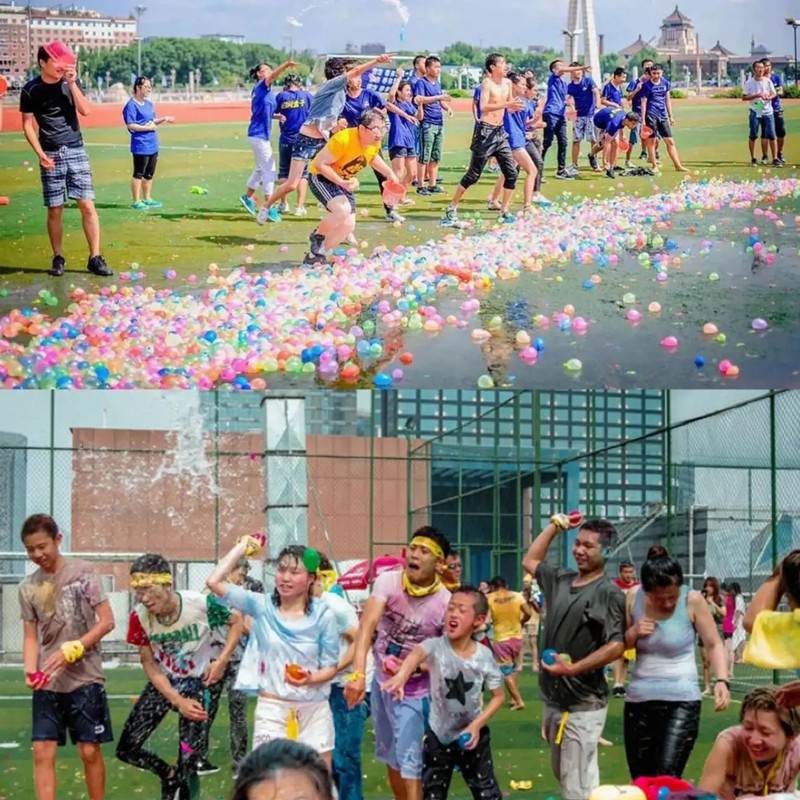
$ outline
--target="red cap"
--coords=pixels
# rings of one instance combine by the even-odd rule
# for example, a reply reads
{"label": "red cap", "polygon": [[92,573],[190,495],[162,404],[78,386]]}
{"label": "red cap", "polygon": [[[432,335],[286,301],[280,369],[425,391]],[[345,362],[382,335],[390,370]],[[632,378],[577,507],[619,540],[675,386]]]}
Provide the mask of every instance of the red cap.
{"label": "red cap", "polygon": [[74,53],[65,43],[60,40],[55,40],[44,45],[44,49],[51,58],[62,66],[75,66],[77,59]]}

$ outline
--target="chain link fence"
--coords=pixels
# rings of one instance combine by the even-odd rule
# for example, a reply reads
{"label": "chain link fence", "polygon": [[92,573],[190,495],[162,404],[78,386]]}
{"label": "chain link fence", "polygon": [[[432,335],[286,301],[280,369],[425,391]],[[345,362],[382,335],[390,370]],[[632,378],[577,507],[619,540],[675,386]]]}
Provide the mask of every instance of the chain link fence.
{"label": "chain link fence", "polygon": [[[18,536],[23,519],[32,512],[52,513],[65,532],[64,551],[95,560],[113,600],[118,625],[108,644],[113,657],[125,656],[124,634],[131,601],[127,579],[130,561],[141,552],[160,552],[173,562],[177,586],[202,591],[211,566],[244,533],[263,529],[275,542],[271,561],[254,563],[254,575],[269,587],[278,545],[301,540],[329,554],[341,575],[384,555],[400,556],[413,530],[431,523],[446,533],[464,564],[463,579],[475,583],[502,574],[511,586],[522,586],[522,555],[553,512],[579,508],[588,516],[610,518],[619,532],[607,565],[611,574],[625,561],[640,567],[650,546],[662,543],[681,561],[691,586],[699,590],[708,575],[740,586],[746,603],[784,555],[800,545],[800,393],[767,393],[737,402],[737,392],[726,393],[728,408],[705,410],[700,393],[626,392],[336,392],[317,391],[283,394],[305,398],[302,443],[293,449],[267,448],[266,400],[277,398],[271,393],[8,393],[0,398],[0,659],[16,662],[21,647],[15,586],[29,569]],[[745,665],[735,665],[736,688],[745,688],[777,677]],[[302,488],[301,508],[282,508],[269,482]],[[269,530],[270,511],[304,520],[296,529]],[[549,555],[559,563],[570,563],[569,542],[564,537]],[[367,591],[353,591],[350,600],[362,602]],[[412,399],[414,412],[401,424]]]}

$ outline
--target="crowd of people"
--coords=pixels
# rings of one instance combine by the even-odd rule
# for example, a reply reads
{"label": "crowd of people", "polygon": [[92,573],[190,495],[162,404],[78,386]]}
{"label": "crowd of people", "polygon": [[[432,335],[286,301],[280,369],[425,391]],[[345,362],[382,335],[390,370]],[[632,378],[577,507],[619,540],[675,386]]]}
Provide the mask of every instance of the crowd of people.
{"label": "crowd of people", "polygon": [[[503,796],[494,771],[489,723],[509,695],[511,710],[526,708],[517,681],[530,643],[542,704],[542,732],[564,800],[587,800],[600,781],[597,753],[611,696],[624,697],[624,746],[631,778],[682,775],[698,736],[702,702],[695,655],[698,636],[713,679],[714,710],[723,711],[730,702],[729,680],[736,630],[752,630],[760,612],[776,610],[785,595],[791,608],[800,607],[800,551],[791,552],[746,609],[738,585],[731,584],[723,596],[716,578],[708,578],[701,593],[688,588],[680,563],[659,546],[652,547],[636,581],[634,564],[622,563],[616,580],[606,575],[606,555],[616,532],[609,521],[557,513],[532,543],[523,560],[527,583],[523,592],[511,591],[500,575],[477,587],[462,582],[462,561],[441,532],[427,525],[414,532],[406,548],[404,566],[378,575],[360,616],[336,583],[337,575],[325,554],[301,545],[289,545],[278,555],[272,593],[248,576],[249,560],[263,555],[264,535],[246,535],[218,562],[206,581],[207,592],[175,590],[171,565],[161,554],[142,554],[129,567],[134,602],[125,639],[138,650],[146,684],[127,717],[116,746],[117,759],[153,774],[164,800],[197,797],[199,777],[220,770],[209,762],[209,733],[225,690],[228,694],[233,798],[257,799],[266,784],[280,784],[288,770],[310,785],[313,800],[362,800],[362,745],[366,716],[372,715],[376,760],[385,764],[395,800],[445,800],[456,769],[477,800],[498,800]],[[62,535],[52,517],[37,514],[24,521],[20,538],[37,569],[19,585],[25,681],[33,691],[32,733],[36,800],[56,799],[56,751],[69,734],[83,762],[89,800],[105,798],[105,768],[100,745],[113,740],[99,643],[116,625],[110,604],[92,564],[61,554]],[[698,787],[722,799],[792,790],[800,772],[800,682],[777,689],[765,686],[746,695],[738,724],[721,732],[709,754]],[[148,739],[172,710],[179,720],[174,763],[147,749]],[[553,543],[569,534],[575,569],[556,567],[549,556]],[[247,696],[257,697],[252,732],[247,725]],[[528,626],[542,614],[538,639]],[[614,668],[613,692],[609,692],[606,669]],[[627,687],[623,667],[631,664]]]}
{"label": "crowd of people", "polygon": [[[247,135],[256,163],[239,202],[260,224],[277,223],[290,212],[289,195],[297,193],[294,215],[305,216],[308,189],[327,213],[310,234],[306,266],[325,264],[330,252],[345,242],[354,243],[360,172],[371,166],[382,192],[386,221],[401,226],[413,197],[446,194],[438,173],[442,158],[445,116],[453,117],[452,99],[442,87],[440,59],[434,55],[416,55],[410,75],[400,67],[386,97],[362,85],[363,77],[375,67],[385,68],[395,56],[385,54],[364,63],[341,57],[328,58],[324,66],[325,81],[311,94],[289,60],[274,68],[266,62],[253,66],[250,122]],[[542,86],[532,70],[513,71],[502,53],[490,53],[484,63],[484,78],[475,90],[469,164],[440,220],[443,227],[464,228],[457,209],[466,192],[477,183],[486,168],[502,173],[487,200],[487,210],[497,212],[500,224],[516,221],[511,205],[519,176],[524,173],[522,214],[530,214],[535,204],[548,204],[541,190],[546,156],[555,141],[557,149],[555,178],[569,181],[578,177],[581,145],[587,141],[589,170],[614,178],[620,174],[655,174],[659,168],[661,142],[676,171],[684,172],[673,135],[674,120],[670,85],[660,64],[644,59],[640,76],[629,81],[626,69],[619,66],[600,89],[584,65],[553,60]],[[40,46],[37,57],[41,74],[23,87],[20,103],[25,136],[39,159],[48,231],[53,252],[50,275],[63,276],[66,262],[62,254],[63,208],[68,199],[75,200],[82,214],[89,251],[88,271],[105,278],[114,274],[100,253],[100,226],[95,207],[92,174],[78,121],[91,110],[77,76],[75,55],[61,41]],[[151,81],[139,75],[121,116],[131,137],[133,209],[145,210],[162,206],[151,194],[159,153],[157,128],[175,121],[171,116],[158,117],[150,99]],[[786,133],[781,103],[783,83],[766,58],[752,64],[753,76],[745,83],[743,100],[749,103],[749,146],[752,166],[757,166],[756,143],[761,139],[761,163],[783,166]],[[650,168],[634,167],[630,159],[638,141]],[[280,125],[277,165],[271,142],[273,123]],[[573,116],[571,165],[567,166],[568,119]],[[259,186],[263,196],[260,208],[256,202]]]}

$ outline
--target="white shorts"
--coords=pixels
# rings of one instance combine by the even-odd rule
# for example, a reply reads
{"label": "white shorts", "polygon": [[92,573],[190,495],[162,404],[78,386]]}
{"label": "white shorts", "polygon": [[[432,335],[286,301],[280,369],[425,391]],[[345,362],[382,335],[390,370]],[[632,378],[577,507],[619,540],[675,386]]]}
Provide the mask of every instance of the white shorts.
{"label": "white shorts", "polygon": [[595,144],[597,138],[596,128],[594,124],[592,115],[585,117],[577,117],[573,124],[573,142],[587,141]]}
{"label": "white shorts", "polygon": [[328,701],[318,701],[306,702],[286,701],[259,696],[255,712],[253,736],[253,749],[264,743],[277,739],[286,739],[289,720],[292,715],[296,713],[298,730],[297,740],[313,748],[321,754],[334,749],[335,737],[332,713]]}

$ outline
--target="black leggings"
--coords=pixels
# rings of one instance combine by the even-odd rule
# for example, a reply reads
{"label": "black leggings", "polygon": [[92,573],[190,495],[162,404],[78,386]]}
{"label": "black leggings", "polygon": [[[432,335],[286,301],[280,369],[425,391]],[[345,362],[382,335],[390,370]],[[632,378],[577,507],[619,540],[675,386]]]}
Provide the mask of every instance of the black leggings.
{"label": "black leggings", "polygon": [[681,778],[697,738],[701,709],[701,701],[684,702],[650,701],[639,703],[626,702],[624,713],[624,737],[627,761],[632,781],[642,776],[670,776]]}
{"label": "black leggings", "polygon": [[471,160],[467,171],[459,183],[466,189],[477,183],[489,159],[495,157],[504,177],[504,189],[514,189],[517,181],[517,166],[511,150],[506,132],[502,125],[495,127],[482,122],[475,125],[471,146]]}
{"label": "black leggings", "polygon": [[150,155],[143,155],[133,154],[133,179],[142,179],[148,181],[152,180],[155,174],[158,157],[158,153]]}
{"label": "black leggings", "polygon": [[228,698],[230,745],[231,756],[233,764],[237,765],[243,760],[247,753],[248,741],[247,716],[247,695],[243,692],[234,689],[237,673],[240,665],[240,661],[229,661],[224,676],[218,683],[209,687],[208,722],[205,729],[204,751],[208,753],[210,731],[218,711],[223,691],[227,688]]}
{"label": "black leggings", "polygon": [[[152,684],[148,683],[128,716],[117,745],[116,755],[121,761],[156,774],[162,781],[166,780],[173,767],[153,752],[145,749],[143,745],[158,727],[172,707],[169,702]],[[194,722],[180,715],[178,756],[175,778],[177,782],[185,782],[196,773],[198,761],[206,756],[205,749],[207,722]],[[175,688],[185,697],[204,703],[204,688],[199,678],[180,682]]]}
{"label": "black leggings", "polygon": [[446,800],[448,794],[454,768],[458,766],[474,800],[502,800],[502,795],[495,777],[490,744],[490,733],[488,727],[481,728],[479,743],[473,750],[462,750],[457,740],[447,745],[441,743],[431,730],[427,731],[423,744],[423,795],[426,800]]}

